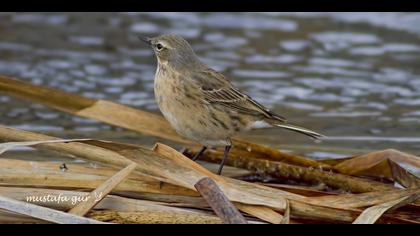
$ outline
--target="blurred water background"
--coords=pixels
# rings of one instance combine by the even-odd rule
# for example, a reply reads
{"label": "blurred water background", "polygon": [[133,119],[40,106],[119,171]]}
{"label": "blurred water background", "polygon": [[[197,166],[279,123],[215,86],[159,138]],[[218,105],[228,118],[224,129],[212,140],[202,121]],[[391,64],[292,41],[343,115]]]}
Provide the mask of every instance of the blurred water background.
{"label": "blurred water background", "polygon": [[[151,49],[137,40],[137,35],[154,36],[166,33],[175,33],[183,36],[189,41],[201,59],[233,80],[236,85],[262,103],[293,122],[320,132],[331,138],[321,143],[278,129],[253,131],[245,136],[250,139],[275,147],[306,154],[314,158],[343,157],[359,151],[394,148],[420,155],[420,13],[341,13],[0,13],[0,74],[14,76],[31,83],[47,86],[98,99],[106,99],[158,113],[153,93],[153,80],[156,62]],[[45,107],[0,95],[0,124],[23,129],[71,137],[89,137],[152,144],[155,140],[98,122],[58,112]]]}

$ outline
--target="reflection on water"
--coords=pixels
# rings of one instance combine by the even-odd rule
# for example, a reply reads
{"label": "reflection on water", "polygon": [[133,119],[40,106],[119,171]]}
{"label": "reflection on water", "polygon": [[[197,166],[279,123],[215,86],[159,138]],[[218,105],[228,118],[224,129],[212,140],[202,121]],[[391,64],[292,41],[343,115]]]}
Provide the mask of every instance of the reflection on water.
{"label": "reflection on water", "polygon": [[[150,49],[136,39],[138,34],[151,36],[166,33],[177,33],[187,38],[203,61],[232,78],[235,84],[258,100],[296,123],[312,128],[336,139],[326,140],[321,145],[380,148],[391,147],[420,153],[420,135],[420,30],[420,13],[150,13],[0,13],[0,73],[18,77],[33,83],[52,87],[98,99],[106,99],[153,111],[157,109],[153,95],[153,79],[155,68],[155,60]],[[36,104],[31,105],[0,95],[1,124],[32,130],[71,130],[88,131],[117,129],[101,123],[56,112]],[[274,145],[280,143],[313,143],[297,135],[289,136],[287,132],[274,129],[254,132],[248,136]],[[313,156],[323,156],[322,152],[314,152]],[[360,140],[352,138],[358,137],[372,137]]]}

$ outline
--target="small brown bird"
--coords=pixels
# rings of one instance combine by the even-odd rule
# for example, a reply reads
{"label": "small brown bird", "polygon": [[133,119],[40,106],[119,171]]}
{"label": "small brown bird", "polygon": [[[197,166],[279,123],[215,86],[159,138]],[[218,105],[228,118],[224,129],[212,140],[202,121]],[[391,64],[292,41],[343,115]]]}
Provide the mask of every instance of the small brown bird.
{"label": "small brown bird", "polygon": [[234,87],[227,78],[200,61],[187,41],[180,36],[171,34],[150,38],[138,37],[152,47],[157,58],[158,63],[154,83],[155,98],[163,115],[180,135],[203,144],[202,150],[194,156],[193,160],[197,160],[209,146],[225,146],[224,156],[217,173],[220,175],[232,144],[230,138],[242,132],[247,131],[255,127],[256,123],[279,127],[298,132],[316,139],[322,137],[322,135],[310,130],[293,125],[287,123],[285,118],[274,113]]}

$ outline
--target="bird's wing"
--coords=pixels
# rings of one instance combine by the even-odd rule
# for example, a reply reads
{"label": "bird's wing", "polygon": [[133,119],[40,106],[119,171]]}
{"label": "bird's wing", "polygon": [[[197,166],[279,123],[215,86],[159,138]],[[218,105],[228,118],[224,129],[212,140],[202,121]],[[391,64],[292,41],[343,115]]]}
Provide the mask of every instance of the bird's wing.
{"label": "bird's wing", "polygon": [[251,97],[243,93],[236,88],[221,74],[211,69],[203,71],[204,75],[199,76],[200,84],[200,88],[206,102],[213,104],[218,104],[226,107],[240,113],[247,114],[254,116],[259,116],[263,118],[273,119],[282,122],[286,122],[286,119],[283,117],[275,114],[265,107],[251,98]]}

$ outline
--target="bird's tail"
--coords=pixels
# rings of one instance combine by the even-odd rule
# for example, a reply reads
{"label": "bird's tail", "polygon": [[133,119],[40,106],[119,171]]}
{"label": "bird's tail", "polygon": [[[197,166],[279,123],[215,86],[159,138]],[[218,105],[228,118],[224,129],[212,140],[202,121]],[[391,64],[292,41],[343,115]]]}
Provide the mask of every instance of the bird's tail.
{"label": "bird's tail", "polygon": [[314,131],[301,127],[285,123],[284,124],[280,124],[276,123],[272,125],[279,127],[294,131],[302,134],[306,135],[315,139],[319,139],[320,138],[325,137],[325,136]]}

